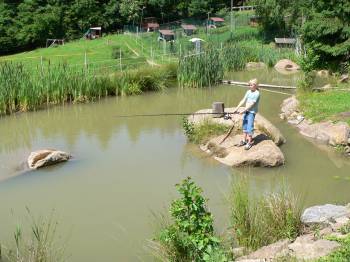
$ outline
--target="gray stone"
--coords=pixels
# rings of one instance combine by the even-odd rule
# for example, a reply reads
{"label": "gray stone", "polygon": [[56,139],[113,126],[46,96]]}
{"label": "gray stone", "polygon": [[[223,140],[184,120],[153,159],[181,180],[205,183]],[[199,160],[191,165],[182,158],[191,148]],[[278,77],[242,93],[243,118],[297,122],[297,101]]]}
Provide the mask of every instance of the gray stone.
{"label": "gray stone", "polygon": [[29,157],[28,158],[27,163],[30,169],[36,169],[56,164],[67,161],[71,158],[71,155],[62,151],[55,150],[49,149],[45,149],[43,150],[39,150],[31,153]]}
{"label": "gray stone", "polygon": [[297,97],[293,96],[286,99],[282,102],[281,109],[281,114],[283,117],[283,118],[287,119],[291,117],[295,114],[297,115],[298,110],[299,106],[299,101],[295,98]]}
{"label": "gray stone", "polygon": [[321,77],[329,77],[329,75],[330,75],[328,70],[319,70],[318,72],[317,70],[317,75]]}
{"label": "gray stone", "polygon": [[265,63],[261,62],[248,62],[246,65],[246,69],[249,70],[254,70],[258,69],[267,68],[267,65]]}
{"label": "gray stone", "polygon": [[349,79],[349,75],[348,74],[344,74],[343,76],[342,74],[338,82],[341,83],[347,83]]}
{"label": "gray stone", "polygon": [[275,69],[290,71],[296,71],[300,70],[300,66],[293,62],[293,61],[286,59],[282,59],[277,62],[275,66]]}
{"label": "gray stone", "polygon": [[316,206],[310,207],[304,210],[304,211],[301,217],[301,220],[304,224],[327,223],[337,218],[348,215],[350,214],[348,207],[329,204],[325,204],[327,205]]}
{"label": "gray stone", "polygon": [[239,262],[266,262],[266,260],[262,259],[247,259],[241,258],[243,259],[238,258],[238,259],[234,261]]}

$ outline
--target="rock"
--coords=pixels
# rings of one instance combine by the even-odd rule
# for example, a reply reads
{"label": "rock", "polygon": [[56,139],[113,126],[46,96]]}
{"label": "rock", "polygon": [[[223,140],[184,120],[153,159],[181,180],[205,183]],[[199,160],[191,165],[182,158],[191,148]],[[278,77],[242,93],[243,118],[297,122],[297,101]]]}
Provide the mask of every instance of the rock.
{"label": "rock", "polygon": [[[226,120],[223,118],[214,118],[210,115],[203,115],[203,113],[211,113],[213,109],[204,109],[196,112],[197,113],[201,113],[201,115],[193,115],[188,117],[188,121],[195,125],[199,125],[204,123],[208,121],[219,124],[225,125],[230,127],[234,124],[237,128],[237,130],[240,130],[242,126],[242,115],[238,114],[231,114],[232,120]],[[270,138],[271,138],[276,145],[280,145],[286,142],[286,140],[283,136],[279,129],[274,126],[271,122],[258,113],[255,118],[255,129],[265,134]],[[234,108],[226,108],[224,112],[233,112]],[[242,110],[244,109],[239,109]]]}
{"label": "rock", "polygon": [[244,252],[245,252],[245,248],[243,247],[237,247],[239,248],[234,248],[233,247],[232,252],[235,257],[239,257],[243,256]]}
{"label": "rock", "polygon": [[333,89],[333,86],[332,88],[331,84],[327,84],[322,87],[320,88],[315,88],[316,90],[323,91]]}
{"label": "rock", "polygon": [[225,135],[220,136],[212,139],[205,145],[201,146],[202,150],[213,155],[216,160],[226,165],[233,167],[252,166],[273,167],[283,165],[285,161],[284,155],[278,147],[273,141],[269,140],[267,136],[260,133],[254,137],[254,146],[249,150],[245,150],[244,147],[237,147],[233,145],[237,144],[243,138],[239,135],[228,137],[221,145],[220,143],[225,136]]}
{"label": "rock", "polygon": [[348,138],[348,143],[350,146],[350,138]]}
{"label": "rock", "polygon": [[284,117],[284,119],[288,119],[290,116],[298,111],[299,105],[300,104],[298,100],[297,100],[295,96],[293,96],[288,98],[283,101],[281,107],[281,111]]}
{"label": "rock", "polygon": [[267,68],[266,64],[262,62],[248,62],[246,65],[246,69],[249,70],[254,70],[258,69]]}
{"label": "rock", "polygon": [[312,224],[316,224],[329,223],[330,221],[334,221],[337,218],[345,216],[350,215],[350,209],[345,206],[334,205],[330,204],[326,204],[326,205],[317,206],[313,206],[306,209],[304,211],[301,217],[301,221],[305,224],[309,225]]}
{"label": "rock", "polygon": [[237,262],[267,262],[263,259],[236,259],[238,260],[234,260]]}
{"label": "rock", "polygon": [[335,231],[339,230],[340,229],[344,226],[348,224],[350,220],[347,216],[341,216],[343,217],[338,217],[334,219],[334,223],[331,224],[331,228]]}
{"label": "rock", "polygon": [[260,259],[269,260],[267,261],[273,260],[279,257],[287,255],[289,250],[287,246],[291,243],[289,239],[285,239],[261,248],[254,252],[243,258],[246,259]]}
{"label": "rock", "polygon": [[302,123],[301,125],[298,125],[301,134],[305,136],[313,139],[325,141],[327,140],[329,144],[333,146],[338,145],[344,145],[348,144],[348,139],[350,131],[349,125],[344,122],[333,123],[330,121],[325,122],[317,123],[310,125],[306,123]]}
{"label": "rock", "polygon": [[344,149],[345,153],[348,153],[346,154],[350,153],[350,146],[346,146]]}
{"label": "rock", "polygon": [[297,238],[294,243],[291,244],[287,247],[291,250],[291,255],[295,257],[298,261],[301,260],[301,261],[306,260],[311,260],[319,258],[327,255],[334,251],[341,246],[340,245],[340,244],[334,241],[331,241],[322,239],[314,241],[313,238],[308,235],[304,236],[302,236]]}
{"label": "rock", "polygon": [[349,80],[349,75],[348,74],[344,74],[343,76],[342,74],[338,82],[341,83],[347,83]]}
{"label": "rock", "polygon": [[320,70],[316,72],[317,76],[324,77],[329,77],[330,74],[328,70]]}
{"label": "rock", "polygon": [[288,59],[282,59],[276,63],[275,68],[277,71],[278,69],[281,70],[292,71],[296,71],[300,70],[300,66],[295,63],[292,61]]}
{"label": "rock", "polygon": [[39,150],[31,153],[29,157],[28,158],[27,162],[30,169],[36,169],[56,164],[67,161],[71,158],[71,155],[61,151],[54,150],[48,149],[44,149],[46,150]]}

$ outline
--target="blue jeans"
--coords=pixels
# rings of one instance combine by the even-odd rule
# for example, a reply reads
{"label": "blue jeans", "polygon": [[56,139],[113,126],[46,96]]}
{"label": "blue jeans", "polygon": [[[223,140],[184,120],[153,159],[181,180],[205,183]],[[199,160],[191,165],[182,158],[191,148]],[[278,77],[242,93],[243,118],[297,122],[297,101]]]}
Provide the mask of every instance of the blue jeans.
{"label": "blue jeans", "polygon": [[254,124],[255,114],[256,113],[246,112],[243,117],[243,122],[242,126],[243,132],[249,135],[253,135],[254,128]]}

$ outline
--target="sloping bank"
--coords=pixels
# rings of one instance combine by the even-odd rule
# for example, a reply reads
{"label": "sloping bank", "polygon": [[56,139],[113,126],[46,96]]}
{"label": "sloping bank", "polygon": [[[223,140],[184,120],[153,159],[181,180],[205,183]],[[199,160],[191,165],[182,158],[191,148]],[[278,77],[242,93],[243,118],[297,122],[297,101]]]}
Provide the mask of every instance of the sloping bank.
{"label": "sloping bank", "polygon": [[[238,114],[232,114],[231,119],[217,118],[213,118],[212,115],[205,113],[211,113],[213,109],[204,109],[196,112],[198,114],[188,117],[184,123],[184,129],[190,141],[199,144],[201,150],[213,156],[215,160],[232,167],[253,166],[273,167],[282,165],[286,162],[284,156],[279,146],[286,142],[280,131],[274,125],[261,115],[257,114],[255,122],[254,146],[249,150],[244,150],[244,147],[235,147],[242,138],[241,131],[242,119],[242,115]],[[231,134],[224,139],[232,125],[233,129]],[[226,112],[233,112],[234,108],[226,108]]]}
{"label": "sloping bank", "polygon": [[[295,95],[284,100],[281,106],[281,112],[280,117],[288,121],[292,125],[298,128],[300,134],[313,140],[319,143],[326,144],[330,146],[342,149],[344,153],[350,156],[350,128],[348,123],[344,121],[339,121],[340,117],[345,117],[348,113],[350,118],[350,112],[343,112],[330,116],[323,120],[318,122],[308,119],[305,115],[304,109],[311,105],[302,105]],[[320,100],[318,106],[317,104],[319,115],[314,119],[318,120],[323,119],[322,115],[322,103]],[[334,108],[338,105],[334,104]]]}

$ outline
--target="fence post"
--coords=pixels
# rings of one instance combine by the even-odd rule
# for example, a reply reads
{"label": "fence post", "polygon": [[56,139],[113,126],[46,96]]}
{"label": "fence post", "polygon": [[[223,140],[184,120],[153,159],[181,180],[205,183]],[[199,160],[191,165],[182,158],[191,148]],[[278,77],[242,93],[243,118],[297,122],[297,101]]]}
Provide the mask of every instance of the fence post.
{"label": "fence post", "polygon": [[121,49],[120,47],[119,54],[119,59],[120,71],[122,71],[122,54]]}
{"label": "fence post", "polygon": [[87,68],[87,53],[85,50],[84,59],[84,66],[86,70]]}
{"label": "fence post", "polygon": [[151,45],[151,51],[150,49],[151,53],[151,57],[152,65],[151,64],[152,68],[154,63],[153,54],[153,49]]}

